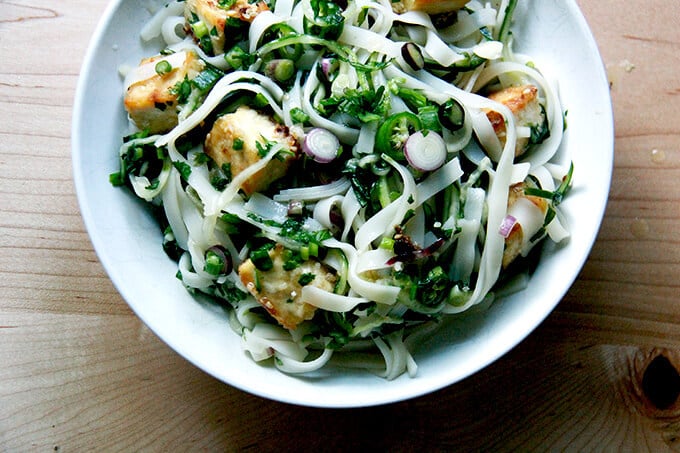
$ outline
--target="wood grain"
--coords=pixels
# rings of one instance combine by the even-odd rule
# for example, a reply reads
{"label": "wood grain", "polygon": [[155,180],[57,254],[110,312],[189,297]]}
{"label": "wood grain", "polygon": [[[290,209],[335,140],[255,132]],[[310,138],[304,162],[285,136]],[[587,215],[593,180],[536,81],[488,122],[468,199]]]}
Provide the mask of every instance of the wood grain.
{"label": "wood grain", "polygon": [[[280,451],[372,449],[383,451],[680,451],[680,405],[672,397],[677,381],[672,371],[680,368],[680,154],[680,130],[676,120],[680,105],[680,28],[676,26],[680,3],[661,0],[630,0],[623,9],[617,0],[579,0],[610,71],[616,126],[615,168],[608,208],[597,242],[576,283],[552,315],[533,334],[502,359],[468,379],[434,394],[397,404],[359,410],[326,410],[303,408],[263,400],[220,383],[189,364],[156,338],[132,313],[114,289],[96,257],[82,223],[71,177],[70,142],[71,107],[77,78],[88,41],[106,5],[106,0],[0,0],[0,197],[0,451]],[[665,400],[657,393],[667,389]]]}

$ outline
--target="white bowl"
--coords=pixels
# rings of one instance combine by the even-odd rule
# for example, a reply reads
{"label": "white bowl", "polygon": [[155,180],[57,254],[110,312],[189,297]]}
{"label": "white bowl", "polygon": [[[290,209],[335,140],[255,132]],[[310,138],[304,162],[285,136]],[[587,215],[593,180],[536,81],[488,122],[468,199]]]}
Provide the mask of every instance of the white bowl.
{"label": "white bowl", "polygon": [[561,151],[563,162],[572,159],[575,165],[574,188],[562,206],[571,227],[571,241],[565,246],[543,253],[542,260],[526,289],[493,305],[482,314],[454,320],[414,353],[419,369],[415,379],[404,375],[391,382],[360,371],[338,372],[318,379],[285,375],[272,367],[257,365],[241,350],[240,339],[230,328],[223,310],[196,302],[175,277],[176,266],[162,251],[160,230],[142,202],[126,191],[110,186],[107,176],[118,169],[118,150],[122,134],[127,133],[127,119],[121,102],[122,82],[117,70],[122,63],[133,63],[155,51],[141,43],[138,33],[150,14],[135,0],[116,0],[110,4],[93,38],[83,66],[77,90],[72,127],[74,177],[83,218],[98,256],[116,287],[137,315],[168,345],[202,370],[239,389],[279,401],[318,407],[358,407],[394,402],[422,395],[462,380],[501,357],[537,327],[561,300],[583,266],[596,237],[607,201],[613,161],[613,124],[608,85],[600,55],[585,21],[574,0],[545,0],[519,3],[515,24],[516,50],[534,56],[539,68],[558,78],[563,105],[568,111],[568,127]]}

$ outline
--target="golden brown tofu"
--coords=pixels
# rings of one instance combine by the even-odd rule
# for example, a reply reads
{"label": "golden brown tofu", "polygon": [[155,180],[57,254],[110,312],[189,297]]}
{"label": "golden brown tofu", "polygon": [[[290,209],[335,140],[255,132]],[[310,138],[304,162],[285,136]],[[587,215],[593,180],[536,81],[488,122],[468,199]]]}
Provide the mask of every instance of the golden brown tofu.
{"label": "golden brown tofu", "polygon": [[[505,240],[505,247],[503,255],[502,264],[503,268],[507,268],[520,254],[522,250],[524,235],[521,224],[516,223],[508,236]],[[525,195],[524,191],[526,187],[526,183],[519,183],[510,187],[508,199],[508,208],[514,205],[518,199],[523,198],[528,200],[541,210],[545,216],[548,208],[548,202],[545,198],[528,195]]]}
{"label": "golden brown tofu", "polygon": [[[250,258],[240,265],[238,270],[239,276],[242,282],[248,290],[268,312],[273,317],[285,328],[294,329],[302,322],[313,318],[316,307],[302,301],[301,296],[303,284],[311,285],[326,291],[333,292],[337,277],[328,267],[321,263],[311,259],[302,263],[294,269],[289,271],[284,269],[284,247],[278,244],[268,252],[274,266],[268,271],[257,270]],[[304,281],[305,277],[309,282]]]}
{"label": "golden brown tofu", "polygon": [[[532,85],[525,85],[523,86],[512,86],[490,94],[488,98],[504,105],[513,113],[517,126],[534,127],[542,124],[545,120],[541,106],[538,100],[538,90],[536,86]],[[505,145],[506,139],[506,129],[505,122],[502,115],[498,112],[494,111],[487,111],[487,116],[502,144]],[[517,139],[515,151],[515,156],[519,156],[525,152],[529,144],[529,137],[523,137]]]}
{"label": "golden brown tofu", "polygon": [[[180,52],[167,56],[156,56],[142,60],[139,67],[129,76],[132,80],[125,93],[124,104],[129,116],[140,129],[149,129],[151,134],[166,132],[176,126],[178,122],[178,95],[173,88],[186,78],[190,80],[196,77],[204,68],[204,63],[198,58],[194,52]],[[172,67],[169,72],[161,75],[156,72],[156,66],[161,60],[165,61]]]}
{"label": "golden brown tofu", "polygon": [[296,139],[289,134],[288,128],[275,122],[271,118],[256,111],[246,106],[241,106],[233,113],[224,115],[216,120],[205,141],[205,151],[221,169],[224,164],[229,164],[231,171],[231,176],[234,177],[261,159],[258,142],[261,148],[268,142],[273,142],[282,145],[284,152],[280,153],[262,169],[249,178],[241,185],[241,189],[247,195],[266,190],[271,183],[285,175],[290,166],[299,155],[299,146]]}
{"label": "golden brown tofu", "polygon": [[[245,22],[252,22],[259,13],[269,9],[266,3],[262,1],[251,4],[246,0],[236,0],[234,4],[227,9],[220,7],[218,0],[186,0],[184,16],[189,24],[195,24],[200,21],[205,25],[204,32],[207,32],[212,46],[212,54],[217,55],[224,53],[225,42],[226,40],[225,29],[228,18],[236,19]],[[197,39],[201,36],[196,36],[195,27],[188,26],[188,31],[192,33]]]}
{"label": "golden brown tofu", "polygon": [[393,11],[400,14],[409,11],[418,11],[430,14],[440,14],[453,12],[459,10],[467,4],[470,0],[403,0],[391,3]]}

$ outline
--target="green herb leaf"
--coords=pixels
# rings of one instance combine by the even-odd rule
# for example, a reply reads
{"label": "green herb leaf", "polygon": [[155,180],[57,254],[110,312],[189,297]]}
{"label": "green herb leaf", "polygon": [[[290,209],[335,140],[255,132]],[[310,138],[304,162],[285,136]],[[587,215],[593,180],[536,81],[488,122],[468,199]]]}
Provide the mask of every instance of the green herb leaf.
{"label": "green herb leaf", "polygon": [[299,277],[298,282],[301,286],[305,286],[312,282],[316,277],[314,273],[304,273]]}
{"label": "green herb leaf", "polygon": [[232,305],[233,305],[246,298],[248,294],[245,292],[237,288],[234,283],[227,279],[224,283],[215,285],[215,295],[225,300]]}
{"label": "green herb leaf", "polygon": [[192,85],[187,76],[185,76],[183,80],[174,85],[170,90],[171,94],[176,95],[177,97],[177,102],[180,104],[185,104],[189,98],[191,94],[192,89]]}
{"label": "green herb leaf", "polygon": [[239,151],[243,149],[244,145],[244,141],[240,138],[238,138],[238,137],[234,139],[232,145],[232,149],[235,150]]}
{"label": "green herb leaf", "polygon": [[531,126],[530,129],[531,133],[529,141],[530,144],[539,144],[544,142],[550,135],[550,130],[549,125],[546,114],[545,107],[541,104],[541,108],[543,120],[541,123]]}
{"label": "green herb leaf", "polygon": [[259,141],[256,142],[256,147],[258,151],[258,155],[261,159],[268,155],[271,150],[272,146],[273,146],[277,143],[264,139],[265,138],[263,136],[264,143]]}
{"label": "green herb leaf", "polygon": [[390,108],[389,93],[386,93],[385,86],[381,86],[375,90],[369,89],[365,90],[355,89],[346,89],[341,97],[333,96],[323,100],[318,107],[320,113],[329,116],[336,112],[342,112],[356,118],[365,123],[379,120],[385,117]]}
{"label": "green herb leaf", "polygon": [[191,174],[192,170],[190,165],[184,162],[177,161],[173,161],[173,165],[179,172],[181,177],[184,181],[188,181],[189,178]]}
{"label": "green herb leaf", "polygon": [[256,268],[262,271],[270,271],[273,267],[273,262],[269,254],[269,250],[273,249],[274,243],[268,243],[250,252],[250,258]]}
{"label": "green herb leaf", "polygon": [[202,165],[210,160],[210,157],[205,153],[196,153],[194,157],[194,165],[198,166]]}
{"label": "green herb leaf", "polygon": [[351,184],[357,200],[362,207],[366,207],[371,200],[371,196],[374,187],[377,183],[379,177],[368,168],[364,168],[358,165],[358,161],[355,159],[351,159],[347,161],[343,170],[343,174],[350,179]]}
{"label": "green herb leaf", "polygon": [[300,124],[304,124],[309,123],[310,119],[309,115],[305,113],[301,108],[295,107],[295,108],[291,109],[290,113],[293,123]]}
{"label": "green herb leaf", "polygon": [[306,16],[304,16],[304,29],[305,33],[317,36],[321,38],[334,40],[338,38],[342,32],[345,18],[342,13],[342,10],[338,4],[334,2],[323,0],[310,0],[310,4],[315,16],[312,21]]}
{"label": "green herb leaf", "polygon": [[168,151],[165,147],[159,148],[155,147],[153,143],[141,144],[135,144],[134,141],[144,138],[149,134],[145,131],[125,138],[124,141],[130,145],[123,151],[120,157],[120,168],[118,172],[109,175],[109,181],[114,186],[121,186],[126,184],[129,175],[140,176],[146,177],[150,182],[149,186],[157,186],[158,182],[158,177],[163,169]]}

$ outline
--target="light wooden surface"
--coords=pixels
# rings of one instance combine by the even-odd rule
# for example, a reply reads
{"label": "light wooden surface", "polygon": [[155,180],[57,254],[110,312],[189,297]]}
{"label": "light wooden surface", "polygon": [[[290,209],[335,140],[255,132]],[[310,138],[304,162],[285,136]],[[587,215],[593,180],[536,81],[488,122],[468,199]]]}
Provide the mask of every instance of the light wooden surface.
{"label": "light wooden surface", "polygon": [[[680,94],[680,2],[664,0],[579,0],[611,73],[616,126],[616,160],[609,205],[597,243],[577,282],[552,315],[531,336],[501,360],[464,381],[436,393],[404,403],[359,410],[325,410],[301,408],[263,400],[220,383],[183,360],[146,329],[118,295],[97,260],[79,214],[71,172],[70,129],[73,95],[86,46],[107,0],[0,0],[0,341],[0,451],[174,451],[215,450],[240,451],[373,449],[399,451],[529,450],[642,451],[680,450],[680,405],[675,404],[679,383],[673,367],[680,367]],[[667,358],[666,366],[647,366],[659,355]]]}

